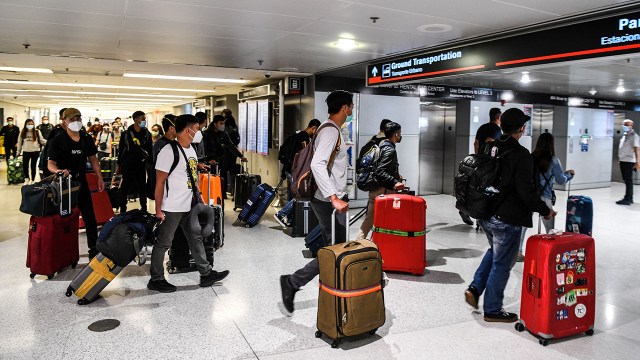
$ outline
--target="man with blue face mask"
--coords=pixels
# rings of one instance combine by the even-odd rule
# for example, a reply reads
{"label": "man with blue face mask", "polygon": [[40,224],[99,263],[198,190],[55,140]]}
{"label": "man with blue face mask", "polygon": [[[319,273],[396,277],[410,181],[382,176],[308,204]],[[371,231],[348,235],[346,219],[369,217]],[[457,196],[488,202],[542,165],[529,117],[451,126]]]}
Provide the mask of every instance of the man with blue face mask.
{"label": "man with blue face mask", "polygon": [[118,165],[116,171],[116,175],[122,174],[122,182],[120,188],[120,212],[123,213],[127,211],[127,197],[129,193],[135,193],[139,196],[140,202],[141,210],[147,211],[146,181],[148,165],[152,162],[152,137],[146,125],[146,117],[144,112],[137,111],[132,114],[133,125],[129,126],[127,130],[122,132],[118,148]]}
{"label": "man with blue face mask", "polygon": [[619,146],[619,153],[618,151],[621,173],[625,184],[626,190],[624,198],[615,202],[619,205],[629,205],[633,204],[633,171],[640,170],[640,159],[639,150],[640,144],[638,135],[633,129],[634,121],[627,119],[623,123],[622,128],[623,136],[620,141]]}

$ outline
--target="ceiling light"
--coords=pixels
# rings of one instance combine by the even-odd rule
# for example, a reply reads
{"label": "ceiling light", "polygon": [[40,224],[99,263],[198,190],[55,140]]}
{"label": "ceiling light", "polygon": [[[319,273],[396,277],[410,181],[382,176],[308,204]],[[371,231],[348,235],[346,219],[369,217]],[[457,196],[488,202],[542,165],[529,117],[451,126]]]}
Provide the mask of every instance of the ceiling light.
{"label": "ceiling light", "polygon": [[616,87],[616,92],[619,93],[624,93],[626,90],[622,84],[619,84],[617,88]]}
{"label": "ceiling light", "polygon": [[334,46],[346,51],[349,51],[354,49],[358,47],[360,45],[357,43],[352,39],[340,38],[338,41],[333,44]]}
{"label": "ceiling light", "polygon": [[244,84],[248,80],[230,79],[217,78],[197,77],[178,76],[164,75],[145,74],[133,73],[125,73],[122,77],[139,78],[159,79],[170,80],[179,80],[192,81],[211,82],[234,83]]}
{"label": "ceiling light", "polygon": [[426,25],[418,26],[417,31],[425,33],[439,33],[446,32],[452,30],[452,26],[451,25],[443,24],[428,24]]}
{"label": "ceiling light", "polygon": [[571,106],[580,106],[583,104],[583,100],[581,98],[571,97],[568,100],[568,105]]}
{"label": "ceiling light", "polygon": [[50,69],[42,68],[32,68],[12,67],[0,67],[0,71],[20,72],[41,73],[47,73],[51,74],[54,72]]}
{"label": "ceiling light", "polygon": [[511,101],[514,99],[514,93],[510,91],[505,91],[501,93],[500,98],[502,100],[510,102]]}
{"label": "ceiling light", "polygon": [[27,81],[5,80],[0,80],[0,84],[5,83],[11,84],[30,85],[57,86],[69,87],[92,88],[122,89],[137,90],[169,91],[180,92],[205,93],[215,92],[213,89],[190,89],[168,88],[147,87],[135,86],[114,85],[96,84],[67,83],[47,82]]}
{"label": "ceiling light", "polygon": [[588,91],[590,95],[595,96],[597,92],[597,89],[596,91],[593,87],[592,89]]}
{"label": "ceiling light", "polygon": [[523,72],[522,73],[522,77],[520,81],[522,83],[527,84],[531,82],[531,80],[529,76],[529,72],[525,71]]}

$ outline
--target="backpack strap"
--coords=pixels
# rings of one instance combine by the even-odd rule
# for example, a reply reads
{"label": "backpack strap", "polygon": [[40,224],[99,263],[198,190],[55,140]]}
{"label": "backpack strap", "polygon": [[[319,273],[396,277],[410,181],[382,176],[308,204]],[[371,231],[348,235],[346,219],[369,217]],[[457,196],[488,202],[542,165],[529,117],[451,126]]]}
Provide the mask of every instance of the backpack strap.
{"label": "backpack strap", "polygon": [[319,127],[311,141],[311,145],[313,145],[319,133],[322,129],[326,127],[331,126],[337,129],[338,131],[338,138],[336,142],[336,144],[333,151],[327,164],[327,169],[330,173],[330,171],[333,165],[333,163],[339,152],[341,144],[341,135],[340,130],[336,125],[327,122],[323,124]]}
{"label": "backpack strap", "polygon": [[[169,172],[167,176],[167,180],[165,182],[165,186],[167,194],[168,194],[169,189],[169,185],[168,178],[178,165],[179,161],[178,147],[179,145],[176,140],[174,140],[167,143],[170,145],[172,149],[173,153],[173,157],[174,159]],[[187,165],[188,167],[188,162]]]}
{"label": "backpack strap", "polygon": [[193,193],[194,198],[199,199],[200,199],[200,195],[198,190],[197,189],[197,184],[193,176],[189,161],[184,150],[181,146],[177,147],[179,148],[185,160],[186,164],[187,174],[189,178],[191,184],[191,188]]}

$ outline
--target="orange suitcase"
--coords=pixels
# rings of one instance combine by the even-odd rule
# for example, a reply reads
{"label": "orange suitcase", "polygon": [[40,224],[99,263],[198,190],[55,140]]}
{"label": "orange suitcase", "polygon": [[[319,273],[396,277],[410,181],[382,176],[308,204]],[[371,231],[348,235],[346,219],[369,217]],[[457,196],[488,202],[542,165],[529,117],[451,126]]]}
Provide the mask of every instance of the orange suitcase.
{"label": "orange suitcase", "polygon": [[223,196],[222,189],[224,188],[222,179],[219,175],[213,175],[210,173],[200,173],[199,177],[200,189],[204,203],[210,205],[223,205]]}

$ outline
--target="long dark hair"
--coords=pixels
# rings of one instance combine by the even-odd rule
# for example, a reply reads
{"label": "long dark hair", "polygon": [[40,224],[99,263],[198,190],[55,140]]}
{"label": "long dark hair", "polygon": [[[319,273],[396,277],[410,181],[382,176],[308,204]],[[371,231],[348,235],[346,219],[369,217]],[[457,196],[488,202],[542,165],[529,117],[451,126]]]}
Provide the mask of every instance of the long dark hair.
{"label": "long dark hair", "polygon": [[539,137],[536,143],[535,149],[532,153],[534,164],[541,172],[545,172],[551,167],[552,160],[555,155],[554,139],[552,133],[542,133]]}
{"label": "long dark hair", "polygon": [[[35,128],[35,124],[33,119],[27,119],[25,122],[23,129],[21,130],[20,139],[23,140],[25,139],[28,131],[33,131],[34,135],[33,136],[35,142],[39,143],[40,139],[39,140],[39,135],[37,129]],[[26,126],[27,126],[30,121],[34,126],[34,129],[30,130],[28,130]]]}

